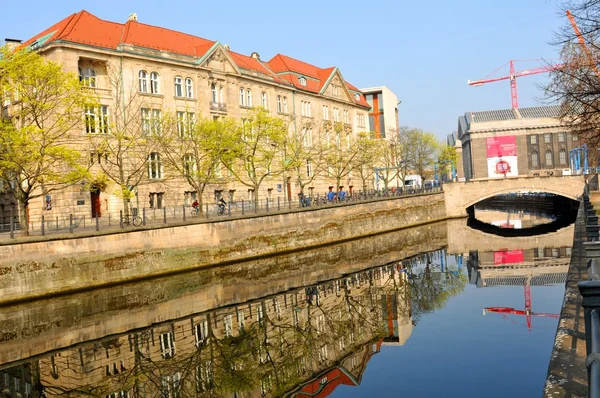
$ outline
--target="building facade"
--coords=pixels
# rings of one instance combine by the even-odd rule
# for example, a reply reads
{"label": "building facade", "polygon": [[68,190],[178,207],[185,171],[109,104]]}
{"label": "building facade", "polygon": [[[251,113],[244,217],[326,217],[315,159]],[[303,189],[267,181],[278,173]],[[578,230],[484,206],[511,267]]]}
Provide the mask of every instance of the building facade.
{"label": "building facade", "polygon": [[570,169],[569,152],[580,144],[578,139],[559,118],[560,106],[556,105],[491,111],[473,112],[467,113],[458,120],[457,138],[454,142],[461,147],[457,154],[462,156],[462,171],[459,166],[459,177],[467,180],[476,179],[499,178],[515,176],[533,176],[562,175],[563,170]]}
{"label": "building facade", "polygon": [[[249,56],[235,52],[222,43],[159,27],[139,23],[134,13],[126,23],[105,21],[83,10],[68,17],[21,44],[62,65],[64,70],[79,75],[82,84],[99,98],[99,108],[86,110],[81,127],[72,133],[74,146],[84,137],[103,134],[113,125],[123,103],[136,104],[136,119],[141,129],[152,129],[152,121],[159,119],[167,112],[174,114],[181,125],[201,117],[216,119],[226,117],[242,120],[256,107],[261,107],[286,120],[291,134],[300,132],[307,134],[335,139],[334,128],[349,142],[357,133],[370,129],[367,122],[370,106],[362,92],[345,80],[337,67],[321,68],[279,53],[266,62],[256,51]],[[99,217],[122,210],[122,200],[110,188],[89,190],[81,185],[30,202],[30,216],[34,218],[45,215],[48,220],[71,213],[77,216]],[[158,151],[148,156],[148,175],[135,188],[134,207],[161,208],[188,205],[194,200],[193,188],[163,167],[164,154]],[[295,200],[299,189],[292,176],[276,176],[266,180],[258,193],[261,198]],[[233,201],[252,198],[253,190],[224,177],[205,191],[205,202],[211,202],[222,195]],[[335,184],[335,180],[322,175],[309,186],[310,192],[324,192]],[[88,151],[92,170],[98,171],[102,155],[82,146],[81,151]],[[8,204],[0,216],[5,221],[11,201],[8,197],[1,203]],[[304,172],[308,175],[314,171],[308,160]],[[344,180],[347,189],[353,185],[352,176]],[[114,80],[120,81],[120,89],[115,91]]]}
{"label": "building facade", "polygon": [[365,96],[366,100],[370,107],[368,115],[369,121],[368,125],[371,132],[375,132],[377,138],[391,139],[398,132],[399,128],[398,106],[399,102],[396,95],[388,87],[382,86],[378,87],[365,88],[359,89]]}

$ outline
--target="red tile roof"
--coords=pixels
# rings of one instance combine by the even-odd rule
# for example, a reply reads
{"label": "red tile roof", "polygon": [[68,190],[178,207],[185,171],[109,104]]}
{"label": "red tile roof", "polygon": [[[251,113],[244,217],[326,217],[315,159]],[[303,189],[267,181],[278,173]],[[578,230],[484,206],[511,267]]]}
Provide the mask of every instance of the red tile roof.
{"label": "red tile roof", "polygon": [[[337,67],[321,68],[282,54],[276,54],[268,63],[269,67],[277,74],[291,83],[298,89],[316,93],[320,93],[324,86],[335,71]],[[370,109],[370,107],[363,95],[356,87],[346,82],[348,89],[352,91],[351,93],[356,104]],[[299,81],[299,76],[305,76],[307,81],[307,85],[301,85]],[[360,96],[357,101],[354,95],[356,91]]]}
{"label": "red tile roof", "polygon": [[[123,24],[115,22],[105,21],[86,11],[81,11],[71,15],[25,42],[22,46],[28,46],[39,39],[42,46],[58,40],[110,49],[117,49],[120,45],[125,44],[198,58],[204,56],[217,42],[184,33],[131,20]],[[269,61],[265,62],[237,53],[229,51],[231,58],[242,69],[259,73],[281,84],[290,84],[300,90],[316,93],[320,93],[323,88],[337,68],[333,67],[324,69],[284,55],[278,54]],[[348,88],[354,92],[360,92],[360,100],[353,98],[358,105],[369,107],[360,91],[347,82]],[[299,76],[306,76],[307,85],[300,85]]]}

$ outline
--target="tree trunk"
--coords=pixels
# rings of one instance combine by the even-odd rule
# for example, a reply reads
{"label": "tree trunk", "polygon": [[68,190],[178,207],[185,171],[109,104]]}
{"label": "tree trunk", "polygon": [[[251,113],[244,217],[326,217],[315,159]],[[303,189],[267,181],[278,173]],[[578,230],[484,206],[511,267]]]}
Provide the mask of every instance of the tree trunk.
{"label": "tree trunk", "polygon": [[126,197],[123,197],[123,216],[125,219],[129,218],[129,207],[130,199]]}
{"label": "tree trunk", "polygon": [[28,196],[17,200],[18,203],[19,219],[21,230],[21,236],[30,236],[29,227],[29,210],[28,206],[29,202]]}
{"label": "tree trunk", "polygon": [[259,195],[258,188],[259,187],[255,186],[253,192],[254,201],[255,205],[255,209],[258,209],[259,201]]}

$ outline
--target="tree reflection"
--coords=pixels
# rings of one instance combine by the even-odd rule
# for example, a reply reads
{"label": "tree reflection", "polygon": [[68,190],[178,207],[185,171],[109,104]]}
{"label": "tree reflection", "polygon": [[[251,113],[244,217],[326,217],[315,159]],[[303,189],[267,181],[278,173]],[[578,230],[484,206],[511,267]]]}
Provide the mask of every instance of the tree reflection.
{"label": "tree reflection", "polygon": [[421,314],[442,308],[447,300],[461,291],[466,284],[466,277],[461,273],[436,265],[434,261],[440,254],[421,256],[352,274],[343,278],[263,298],[258,300],[160,323],[151,327],[83,344],[31,362],[46,396],[130,398],[135,397],[193,397],[300,396],[315,383],[328,383],[326,375],[334,369],[341,369],[358,383],[369,359],[383,341],[394,344],[403,344],[412,331],[413,319]]}

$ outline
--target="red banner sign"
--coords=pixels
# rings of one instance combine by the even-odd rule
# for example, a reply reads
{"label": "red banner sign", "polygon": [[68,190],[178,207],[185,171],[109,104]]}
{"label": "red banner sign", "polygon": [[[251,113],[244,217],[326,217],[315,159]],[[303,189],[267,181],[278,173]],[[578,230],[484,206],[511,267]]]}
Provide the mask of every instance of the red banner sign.
{"label": "red banner sign", "polygon": [[500,251],[494,252],[494,265],[498,265],[511,264],[520,263],[524,261],[524,250],[504,250]]}
{"label": "red banner sign", "polygon": [[516,136],[511,136],[488,137],[486,140],[486,152],[488,158],[494,157],[515,156],[517,155],[516,148]]}

